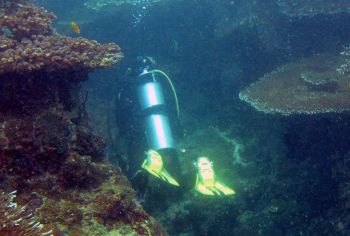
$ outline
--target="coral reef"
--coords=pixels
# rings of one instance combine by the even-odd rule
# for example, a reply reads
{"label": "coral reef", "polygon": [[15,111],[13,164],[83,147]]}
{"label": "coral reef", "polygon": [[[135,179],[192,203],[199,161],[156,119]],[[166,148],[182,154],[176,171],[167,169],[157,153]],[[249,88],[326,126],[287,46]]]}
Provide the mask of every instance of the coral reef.
{"label": "coral reef", "polygon": [[[123,57],[117,44],[102,44],[82,38],[75,39],[55,34],[50,22],[56,17],[42,8],[38,8],[32,5],[10,4],[0,19],[0,26],[10,30],[12,35],[0,35],[0,51],[2,55],[0,66],[0,191],[17,190],[17,198],[13,193],[6,197],[0,196],[0,211],[5,212],[0,217],[8,217],[0,226],[0,235],[15,235],[6,233],[11,231],[18,235],[112,235],[114,231],[118,235],[167,235],[158,223],[147,214],[136,199],[136,195],[127,180],[119,170],[106,163],[104,150],[105,146],[103,139],[94,133],[85,109],[87,95],[80,90],[81,82],[88,79],[88,72],[93,69],[106,67],[117,63]],[[16,204],[26,206],[20,209]],[[19,222],[23,228],[16,227]]]}
{"label": "coral reef", "polygon": [[17,8],[19,5],[23,4],[27,4],[31,1],[29,0],[0,0],[0,13],[4,12],[5,11],[11,11]]}
{"label": "coral reef", "polygon": [[6,194],[1,192],[0,199],[0,223],[1,221],[0,230],[0,234],[5,236],[9,235],[24,236],[49,236],[53,235],[53,229],[44,229],[44,226],[40,222],[36,221],[33,213],[25,206],[22,207],[15,203],[14,199],[16,196],[16,191]]}
{"label": "coral reef", "polygon": [[19,72],[23,73],[30,71],[43,69],[48,71],[74,68],[78,70],[86,68],[90,68],[107,67],[116,63],[121,59],[121,55],[117,46],[113,44],[101,45],[95,41],[91,41],[81,38],[74,39],[72,38],[61,36],[48,36],[37,35],[31,36],[30,40],[23,40],[18,43],[14,40],[4,39],[1,42],[2,54],[3,56],[0,61],[0,70],[2,73]]}
{"label": "coral reef", "polygon": [[20,73],[30,72],[34,70],[45,70],[50,71],[72,69],[78,70],[85,69],[92,69],[102,67],[107,67],[117,63],[123,57],[119,47],[113,43],[102,45],[96,42],[82,38],[74,38],[66,37],[55,34],[51,24],[55,17],[52,13],[47,12],[45,9],[35,7],[31,5],[21,5],[14,11],[9,14],[6,12],[1,14],[0,23],[0,28],[6,28],[11,32],[12,36],[0,35],[0,51],[2,55],[0,62],[0,74],[15,72]]}
{"label": "coral reef", "polygon": [[338,66],[342,63],[342,58],[338,56],[324,54],[320,54],[306,59],[300,59],[299,61],[285,65],[266,75],[258,81],[249,86],[239,94],[241,100],[247,102],[256,109],[268,113],[279,113],[284,115],[288,115],[297,113],[308,114],[349,111],[350,109],[349,96],[350,88],[348,82],[349,78],[347,74],[342,74],[337,71]]}
{"label": "coral reef", "polygon": [[5,11],[1,16],[0,21],[0,27],[2,28],[6,27],[11,30],[16,40],[20,40],[26,37],[29,37],[33,35],[49,35],[53,33],[53,29],[51,26],[52,21],[56,18],[54,14],[50,13],[42,8],[33,7],[32,5],[18,5],[15,11],[9,14]]}

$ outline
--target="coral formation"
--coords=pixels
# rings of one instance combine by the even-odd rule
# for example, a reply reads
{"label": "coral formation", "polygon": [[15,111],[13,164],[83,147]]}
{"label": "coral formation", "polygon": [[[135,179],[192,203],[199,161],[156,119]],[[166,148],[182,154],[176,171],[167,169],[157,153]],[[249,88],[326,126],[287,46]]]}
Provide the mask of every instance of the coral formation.
{"label": "coral formation", "polygon": [[[7,198],[0,197],[1,217],[8,217],[0,227],[0,235],[15,235],[5,233],[12,227],[23,220],[22,228],[14,229],[17,235],[63,235],[107,235],[114,231],[122,229],[125,234],[149,235],[166,235],[161,228],[143,209],[136,199],[136,195],[127,180],[120,171],[105,162],[104,143],[103,139],[94,133],[85,109],[86,95],[80,91],[81,82],[88,79],[88,72],[92,69],[110,66],[117,63],[123,57],[117,44],[102,44],[82,38],[75,39],[55,34],[50,22],[56,17],[44,9],[32,5],[12,4],[1,14],[0,26],[9,30],[12,34],[0,35],[0,76],[0,189],[17,189],[16,204],[29,206],[24,208],[15,208],[14,193]],[[34,222],[28,210],[36,217]],[[42,230],[41,224],[46,225]]]}
{"label": "coral formation", "polygon": [[31,5],[20,5],[15,11],[10,14],[6,12],[1,14],[0,21],[0,28],[7,28],[12,34],[11,38],[4,35],[0,35],[0,51],[2,55],[0,62],[0,74],[15,72],[20,73],[30,72],[34,70],[45,70],[50,71],[72,69],[78,70],[83,69],[92,69],[100,67],[107,67],[117,63],[123,57],[119,47],[113,43],[102,45],[96,42],[82,38],[73,38],[62,36],[55,34],[51,24],[56,16],[48,12],[44,9],[35,7]]}
{"label": "coral formation", "polygon": [[16,197],[16,190],[7,194],[6,195],[3,191],[0,196],[0,223],[1,221],[0,230],[0,235],[4,235],[28,236],[49,236],[53,235],[54,230],[46,228],[39,222],[34,217],[35,213],[31,212],[26,206],[21,206],[14,202],[14,198]]}
{"label": "coral formation", "polygon": [[35,7],[31,5],[18,5],[15,11],[9,14],[5,10],[5,12],[1,14],[0,23],[0,28],[6,27],[11,30],[14,35],[15,39],[20,40],[26,37],[29,37],[33,35],[49,35],[53,33],[53,29],[51,26],[52,21],[56,18],[54,14],[50,13],[44,9]]}
{"label": "coral formation", "polygon": [[337,71],[337,66],[342,63],[342,58],[338,56],[324,54],[320,54],[307,59],[302,59],[296,62],[285,65],[266,75],[258,81],[252,84],[239,94],[241,100],[246,101],[256,109],[268,113],[279,113],[284,115],[288,115],[296,113],[309,114],[350,111],[350,87],[348,81],[350,77],[346,74],[342,74]]}
{"label": "coral formation", "polygon": [[118,47],[114,44],[101,45],[95,41],[90,41],[83,38],[79,38],[75,39],[62,36],[50,36],[34,35],[28,40],[24,39],[19,42],[3,39],[1,42],[2,54],[3,56],[0,61],[0,70],[2,73],[19,72],[23,73],[30,71],[43,69],[48,71],[74,68],[77,70],[87,68],[107,67],[116,63],[122,58]]}
{"label": "coral formation", "polygon": [[0,0],[0,13],[6,11],[11,11],[17,8],[19,5],[24,4],[29,4],[27,3],[31,1],[29,0]]}

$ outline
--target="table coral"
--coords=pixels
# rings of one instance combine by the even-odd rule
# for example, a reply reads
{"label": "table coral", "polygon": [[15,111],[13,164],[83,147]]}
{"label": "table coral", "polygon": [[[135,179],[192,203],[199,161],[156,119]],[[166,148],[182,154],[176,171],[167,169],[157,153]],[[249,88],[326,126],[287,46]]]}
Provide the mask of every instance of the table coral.
{"label": "table coral", "polygon": [[240,99],[248,103],[258,110],[267,113],[279,113],[285,115],[296,114],[314,114],[332,112],[350,111],[350,95],[349,75],[340,73],[336,70],[342,61],[341,57],[334,55],[321,54],[305,59],[300,59],[299,61],[287,64],[266,75],[256,82],[250,85],[239,94]]}

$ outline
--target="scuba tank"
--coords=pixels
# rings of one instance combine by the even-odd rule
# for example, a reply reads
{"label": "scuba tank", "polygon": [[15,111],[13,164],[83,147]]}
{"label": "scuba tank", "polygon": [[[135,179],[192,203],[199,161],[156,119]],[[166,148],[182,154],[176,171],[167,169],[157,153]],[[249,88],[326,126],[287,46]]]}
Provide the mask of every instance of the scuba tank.
{"label": "scuba tank", "polygon": [[171,175],[181,170],[179,161],[177,157],[174,142],[174,140],[168,116],[162,87],[160,80],[166,78],[173,92],[176,104],[177,114],[179,117],[178,101],[174,87],[169,77],[163,72],[159,70],[149,70],[150,66],[146,64],[150,62],[153,64],[154,60],[149,57],[145,57],[142,61],[143,65],[138,76],[137,75],[138,80],[137,93],[140,107],[144,120],[145,130],[148,146],[146,158],[142,164],[141,167],[151,174],[172,185],[176,186],[180,186],[176,179]]}
{"label": "scuba tank", "polygon": [[[166,111],[166,106],[163,92],[162,87],[160,83],[161,75],[165,76],[168,80],[172,88],[173,88],[172,84],[169,78],[165,73],[158,70],[149,70],[149,66],[144,66],[141,72],[138,77],[139,84],[137,90],[138,98],[141,110],[143,114],[145,122],[145,128],[146,136],[149,148],[154,150],[171,149],[175,148],[174,144],[174,140],[170,126],[168,115]],[[174,88],[173,91],[174,93],[176,104],[178,104],[176,94]],[[146,58],[143,60],[151,60]]]}

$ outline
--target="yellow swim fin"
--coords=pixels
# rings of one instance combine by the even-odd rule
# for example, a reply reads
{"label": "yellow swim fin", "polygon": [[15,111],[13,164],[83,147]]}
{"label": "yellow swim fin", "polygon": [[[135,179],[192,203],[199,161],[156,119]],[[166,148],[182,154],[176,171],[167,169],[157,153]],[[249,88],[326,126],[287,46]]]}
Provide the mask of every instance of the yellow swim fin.
{"label": "yellow swim fin", "polygon": [[195,188],[197,191],[205,195],[231,195],[235,194],[235,191],[217,180],[214,172],[212,163],[211,163],[207,157],[199,157],[196,163],[198,170]]}
{"label": "yellow swim fin", "polygon": [[156,151],[151,149],[147,151],[147,156],[142,165],[142,167],[146,170],[151,174],[159,178],[168,183],[176,186],[180,186],[178,182],[167,172],[163,165],[163,161],[161,155]]}

